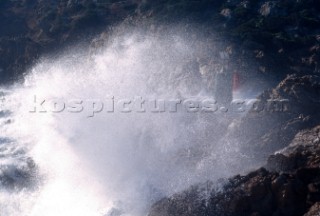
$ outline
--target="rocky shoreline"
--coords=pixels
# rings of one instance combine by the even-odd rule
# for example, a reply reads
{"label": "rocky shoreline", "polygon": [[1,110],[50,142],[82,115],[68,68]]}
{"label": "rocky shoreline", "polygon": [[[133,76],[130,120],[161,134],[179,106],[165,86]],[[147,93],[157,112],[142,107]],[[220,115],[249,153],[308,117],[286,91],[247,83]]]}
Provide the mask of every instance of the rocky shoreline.
{"label": "rocky shoreline", "polygon": [[[318,216],[320,212],[319,204],[320,199],[320,129],[318,112],[319,106],[315,101],[319,101],[320,91],[318,77],[306,76],[301,77],[293,75],[288,77],[278,85],[275,89],[265,92],[259,99],[276,99],[285,98],[289,99],[287,113],[249,112],[246,117],[239,122],[237,127],[232,131],[227,139],[235,138],[239,133],[243,133],[242,128],[246,128],[252,132],[256,131],[247,125],[258,125],[254,123],[262,122],[271,126],[259,131],[256,138],[243,143],[243,152],[253,149],[252,158],[245,162],[249,164],[255,161],[266,160],[265,165],[261,168],[246,175],[238,175],[228,179],[222,179],[217,182],[211,182],[195,185],[185,191],[163,199],[153,205],[148,216],[176,216],[180,215],[189,216],[205,215],[234,216],[297,216],[301,215],[310,216]],[[272,155],[264,159],[258,152]],[[278,115],[282,115],[281,119]]]}
{"label": "rocky shoreline", "polygon": [[[80,0],[58,1],[25,0],[21,1],[9,0],[0,2],[0,78],[0,85],[10,84],[23,78],[28,69],[43,56],[52,55],[79,41],[94,50],[100,47],[118,24],[133,27],[142,27],[146,31],[160,34],[176,24],[191,38],[195,32],[201,30],[209,56],[196,63],[201,67],[208,66],[211,58],[219,57],[219,51],[230,54],[231,67],[262,77],[260,81],[253,84],[258,86],[267,81],[272,80],[279,84],[260,95],[258,99],[265,102],[269,100],[288,100],[288,111],[275,113],[250,111],[244,118],[234,120],[226,135],[219,143],[226,144],[235,140],[241,143],[238,151],[250,153],[243,163],[233,164],[234,167],[242,164],[265,163],[263,167],[246,175],[238,175],[229,179],[195,185],[185,191],[163,199],[154,204],[148,216],[201,216],[205,215],[230,216],[293,216],[297,215],[314,216],[320,215],[320,92],[319,64],[320,58],[320,5],[318,0],[255,1],[225,0],[214,0],[192,1],[185,0],[173,1],[130,0],[124,1],[102,1]],[[8,175],[0,176],[0,182],[14,188],[22,182],[15,183],[15,179]],[[217,40],[225,41],[224,46],[215,51],[209,46]],[[17,173],[25,178],[27,184],[32,177],[18,170]],[[26,164],[27,169],[34,170],[34,163]]]}
{"label": "rocky shoreline", "polygon": [[[320,189],[319,185],[320,177],[320,166],[319,125],[315,128],[298,133],[292,142],[290,146],[281,153],[270,156],[265,167],[250,173],[244,176],[236,176],[227,180],[221,180],[220,185],[223,185],[223,189],[218,190],[213,187],[213,183],[200,184],[193,187],[182,193],[161,200],[154,205],[150,211],[149,216],[167,216],[184,215],[188,216],[205,215],[238,215],[250,216],[279,215],[294,215],[317,216],[320,212],[319,204],[320,200]],[[209,196],[203,197],[203,193],[209,193]],[[206,187],[208,184],[212,187]]]}

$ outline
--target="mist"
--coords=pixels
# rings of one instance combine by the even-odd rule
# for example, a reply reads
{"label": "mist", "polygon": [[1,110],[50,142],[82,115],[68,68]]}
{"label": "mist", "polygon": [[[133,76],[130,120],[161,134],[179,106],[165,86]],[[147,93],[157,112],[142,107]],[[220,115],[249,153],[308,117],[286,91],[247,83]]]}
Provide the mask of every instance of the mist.
{"label": "mist", "polygon": [[[23,84],[18,84],[5,89],[7,97],[6,109],[10,110],[10,114],[1,118],[4,129],[3,135],[13,139],[17,148],[22,149],[21,162],[17,166],[27,170],[27,158],[31,158],[36,167],[34,187],[30,189],[19,190],[9,195],[5,189],[0,192],[1,207],[6,215],[16,216],[21,215],[41,216],[59,215],[64,216],[77,215],[130,215],[135,216],[146,215],[149,207],[159,199],[183,190],[196,183],[228,177],[248,170],[237,162],[238,158],[246,155],[237,155],[239,143],[223,143],[219,141],[232,122],[224,112],[186,112],[179,109],[175,112],[109,112],[99,110],[91,116],[93,101],[107,101],[112,97],[116,99],[125,99],[139,97],[150,100],[190,99],[201,100],[215,97],[206,73],[199,61],[208,57],[208,51],[201,36],[187,37],[180,32],[166,32],[162,35],[142,32],[138,30],[129,33],[115,32],[105,40],[103,46],[86,49],[70,49],[56,57],[47,56],[37,63],[25,76]],[[33,112],[35,98],[46,101],[46,107],[50,100],[68,101],[73,100],[92,101],[84,104],[83,112]],[[211,44],[217,51],[225,44]],[[212,60],[224,64],[220,58]],[[222,70],[218,64],[216,70]],[[17,163],[13,157],[11,163]]]}

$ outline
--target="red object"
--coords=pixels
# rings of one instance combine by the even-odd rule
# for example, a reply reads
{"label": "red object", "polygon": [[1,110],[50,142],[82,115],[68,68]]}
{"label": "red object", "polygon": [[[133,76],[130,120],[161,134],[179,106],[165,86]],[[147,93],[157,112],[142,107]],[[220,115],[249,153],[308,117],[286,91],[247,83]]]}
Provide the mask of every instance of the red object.
{"label": "red object", "polygon": [[232,92],[235,92],[239,90],[240,88],[240,77],[238,72],[236,72],[238,71],[234,72],[233,77],[233,81]]}

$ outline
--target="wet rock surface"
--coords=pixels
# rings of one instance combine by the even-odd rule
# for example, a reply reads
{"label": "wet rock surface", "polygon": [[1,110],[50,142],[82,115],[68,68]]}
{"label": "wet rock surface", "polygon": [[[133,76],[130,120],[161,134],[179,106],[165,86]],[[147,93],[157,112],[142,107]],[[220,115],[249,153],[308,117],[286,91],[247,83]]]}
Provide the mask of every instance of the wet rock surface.
{"label": "wet rock surface", "polygon": [[282,110],[273,109],[265,110],[252,108],[244,118],[235,120],[229,130],[226,137],[221,139],[222,144],[229,142],[239,142],[239,149],[235,150],[235,155],[248,153],[248,157],[238,158],[249,164],[255,164],[264,163],[263,167],[246,175],[241,175],[225,180],[196,185],[183,192],[161,200],[151,207],[149,216],[184,215],[229,215],[233,216],[244,215],[266,215],[319,215],[320,187],[320,138],[319,113],[319,77],[315,75],[289,75],[273,89],[268,90],[258,97],[264,108],[268,100],[280,100],[287,99]]}
{"label": "wet rock surface", "polygon": [[217,184],[209,183],[197,185],[181,193],[168,198],[164,198],[155,204],[150,211],[149,216],[184,215],[249,215],[247,216],[258,215],[264,216],[271,215],[319,215],[320,189],[320,146],[314,142],[319,135],[319,125],[317,127],[303,131],[297,134],[290,145],[280,153],[270,156],[267,163],[264,168],[259,169],[244,176],[236,176],[227,180],[222,180]]}

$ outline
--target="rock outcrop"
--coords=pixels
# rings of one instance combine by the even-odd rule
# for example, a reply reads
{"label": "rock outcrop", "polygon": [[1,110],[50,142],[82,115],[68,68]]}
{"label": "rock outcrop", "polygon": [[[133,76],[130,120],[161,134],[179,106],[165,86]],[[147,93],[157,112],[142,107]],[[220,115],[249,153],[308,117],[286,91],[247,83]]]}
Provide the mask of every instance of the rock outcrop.
{"label": "rock outcrop", "polygon": [[316,75],[309,75],[299,76],[295,75],[290,75],[277,85],[277,87],[266,91],[259,96],[257,102],[243,118],[235,120],[232,125],[225,138],[221,142],[222,144],[230,142],[236,142],[240,143],[240,151],[256,160],[264,162],[269,155],[289,145],[296,134],[303,129],[311,128],[319,124],[320,94],[320,77]]}
{"label": "rock outcrop", "polygon": [[[273,89],[265,91],[259,98],[259,104],[252,107],[246,116],[233,122],[226,137],[220,141],[221,145],[227,142],[239,142],[240,148],[235,151],[236,154],[248,154],[244,161],[235,160],[241,165],[265,163],[263,167],[244,176],[239,175],[226,180],[195,185],[185,191],[159,201],[151,208],[149,216],[202,215],[237,216],[253,216],[282,215],[286,216],[299,215],[319,215],[320,189],[320,138],[319,109],[320,81],[318,76],[314,75],[299,76],[295,75],[290,75]],[[266,109],[268,100],[277,101],[287,99],[281,108],[275,106]],[[255,109],[262,104],[265,109]]]}
{"label": "rock outcrop", "polygon": [[197,185],[183,192],[161,200],[154,205],[151,210],[149,216],[176,216],[180,215],[191,216],[203,215],[236,216],[267,216],[272,215],[291,216],[310,215],[314,216],[319,215],[320,189],[320,148],[318,139],[320,126],[303,131],[297,134],[290,145],[280,153],[270,156],[265,167],[252,172],[245,176],[236,176],[227,180],[223,180],[219,183],[209,183]]}

